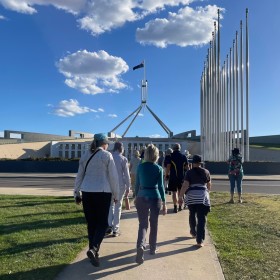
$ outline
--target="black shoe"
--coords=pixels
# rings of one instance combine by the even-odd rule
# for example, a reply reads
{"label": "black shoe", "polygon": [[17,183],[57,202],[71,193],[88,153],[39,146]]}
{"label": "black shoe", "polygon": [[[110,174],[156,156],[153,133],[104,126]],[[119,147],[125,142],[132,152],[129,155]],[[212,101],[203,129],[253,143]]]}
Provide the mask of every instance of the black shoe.
{"label": "black shoe", "polygon": [[158,252],[158,248],[150,250],[150,254],[153,255],[154,255]]}
{"label": "black shoe", "polygon": [[106,237],[107,235],[111,235],[113,232],[112,227],[109,226],[106,231],[105,233]]}
{"label": "black shoe", "polygon": [[173,212],[176,213],[178,212],[177,205],[174,205],[174,209]]}
{"label": "black shoe", "polygon": [[87,255],[90,260],[90,261],[92,264],[93,265],[97,267],[101,266],[100,265],[98,252],[97,254],[96,250],[92,249],[91,249],[87,251]]}
{"label": "black shoe", "polygon": [[117,237],[120,236],[120,232],[113,232],[112,236],[113,234],[113,237]]}
{"label": "black shoe", "polygon": [[180,205],[178,210],[181,211],[182,211],[182,207]]}
{"label": "black shoe", "polygon": [[136,260],[136,263],[141,264],[143,264],[144,260],[144,249],[143,247],[139,247],[138,249],[137,247],[137,253],[136,258],[135,262]]}

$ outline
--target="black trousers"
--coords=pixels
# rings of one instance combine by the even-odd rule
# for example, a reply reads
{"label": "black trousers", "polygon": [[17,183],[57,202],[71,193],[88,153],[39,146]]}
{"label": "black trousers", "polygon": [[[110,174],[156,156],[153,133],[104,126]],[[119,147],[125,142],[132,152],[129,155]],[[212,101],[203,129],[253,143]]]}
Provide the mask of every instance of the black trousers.
{"label": "black trousers", "polygon": [[105,235],[108,224],[108,217],[111,200],[111,193],[99,192],[82,192],[82,196],[83,208],[84,213],[87,224],[88,236],[89,246],[89,250],[94,248],[98,251]]}
{"label": "black trousers", "polygon": [[197,243],[201,243],[204,241],[205,237],[205,228],[207,220],[207,215],[210,210],[210,207],[202,204],[191,204],[193,205],[188,205],[189,213],[189,220],[190,230],[192,235],[196,235],[196,239]]}

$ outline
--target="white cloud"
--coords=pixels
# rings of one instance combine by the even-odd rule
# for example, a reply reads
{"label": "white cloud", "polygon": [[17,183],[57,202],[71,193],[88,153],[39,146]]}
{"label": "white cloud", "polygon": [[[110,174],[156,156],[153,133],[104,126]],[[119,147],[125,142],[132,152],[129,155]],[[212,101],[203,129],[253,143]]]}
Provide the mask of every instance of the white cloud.
{"label": "white cloud", "polygon": [[160,138],[164,137],[159,134],[154,134],[147,137],[154,138]]}
{"label": "white cloud", "polygon": [[122,82],[120,75],[128,71],[129,67],[122,58],[109,55],[106,51],[102,50],[95,52],[88,52],[86,49],[69,55],[61,59],[56,63],[59,70],[66,78],[65,83],[70,87],[78,90],[85,94],[95,94],[109,92],[116,92],[127,87],[125,83]]}
{"label": "white cloud", "polygon": [[4,6],[7,10],[8,9],[21,13],[30,14],[38,13],[35,7],[33,6],[40,5],[45,5],[43,6],[51,5],[59,9],[62,9],[66,11],[71,13],[76,14],[80,12],[84,9],[86,4],[89,0],[66,0],[68,1],[62,0],[0,0],[0,4]]}
{"label": "white cloud", "polygon": [[[137,41],[144,45],[147,44],[159,47],[164,48],[171,44],[177,45],[182,47],[191,46],[199,46],[207,43],[211,40],[212,32],[214,29],[214,23],[217,19],[217,11],[218,7],[214,5],[212,6],[209,5],[205,7],[200,7],[193,9],[189,7],[185,7],[179,10],[178,13],[169,13],[168,18],[157,18],[146,23],[144,28],[137,28],[136,35]],[[222,13],[224,9],[220,9]]]}
{"label": "white cloud", "polygon": [[143,18],[148,15],[163,10],[167,7],[175,7],[181,5],[187,5],[192,2],[197,0],[147,0],[143,1],[135,0],[94,0],[96,1],[88,0],[10,0],[0,0],[0,3],[7,9],[22,13],[33,14],[37,12],[36,8],[40,5],[43,6],[51,5],[57,8],[73,14],[77,17],[80,28],[87,30],[93,35],[98,35],[111,30],[122,26],[126,23],[136,21]]}
{"label": "white cloud", "polygon": [[1,15],[0,16],[0,20],[6,20],[6,17],[5,17]]}
{"label": "white cloud", "polygon": [[58,106],[55,106],[48,104],[49,107],[54,107],[53,114],[58,116],[65,117],[72,117],[79,114],[83,114],[93,112],[99,112],[96,110],[92,109],[88,107],[84,107],[80,106],[78,101],[74,99],[69,99],[71,100],[64,100],[60,101]]}
{"label": "white cloud", "polygon": [[119,117],[115,114],[108,114],[108,117],[112,118],[116,118]]}

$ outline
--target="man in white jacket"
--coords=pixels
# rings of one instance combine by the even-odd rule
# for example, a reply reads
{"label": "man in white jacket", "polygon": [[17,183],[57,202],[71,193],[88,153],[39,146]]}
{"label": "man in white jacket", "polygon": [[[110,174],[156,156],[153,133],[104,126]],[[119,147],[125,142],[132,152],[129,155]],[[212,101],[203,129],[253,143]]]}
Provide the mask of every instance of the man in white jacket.
{"label": "man in white jacket", "polygon": [[130,179],[128,161],[126,157],[122,155],[124,150],[122,142],[115,142],[113,152],[113,157],[117,170],[118,174],[119,190],[119,196],[117,201],[112,200],[108,218],[108,222],[109,226],[106,232],[107,235],[113,234],[113,237],[116,237],[120,235],[120,220],[122,208],[122,204],[124,196],[128,196],[130,189],[131,183]]}
{"label": "man in white jacket", "polygon": [[[99,250],[108,226],[108,214],[112,198],[116,203],[119,198],[119,185],[117,169],[111,153],[107,151],[108,147],[109,141],[106,135],[102,133],[94,134],[94,138],[89,151],[82,156],[79,162],[79,168],[75,182],[74,195],[77,205],[82,201],[84,214],[86,219],[88,232],[89,250],[87,251],[87,255],[94,266],[99,266]],[[81,198],[80,190],[83,193]]]}

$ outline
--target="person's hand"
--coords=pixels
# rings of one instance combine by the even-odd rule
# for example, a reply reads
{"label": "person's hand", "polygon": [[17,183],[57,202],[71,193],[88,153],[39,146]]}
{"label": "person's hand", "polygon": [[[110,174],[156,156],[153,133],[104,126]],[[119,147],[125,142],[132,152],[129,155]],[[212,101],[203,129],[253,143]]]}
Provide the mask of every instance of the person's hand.
{"label": "person's hand", "polygon": [[180,207],[181,205],[182,207],[183,201],[183,197],[179,197],[178,202]]}
{"label": "person's hand", "polygon": [[79,205],[82,203],[82,199],[81,194],[79,191],[74,191],[74,196],[75,202],[78,206]]}
{"label": "person's hand", "polygon": [[164,202],[162,209],[162,214],[165,215],[167,214],[167,208],[165,203]]}

